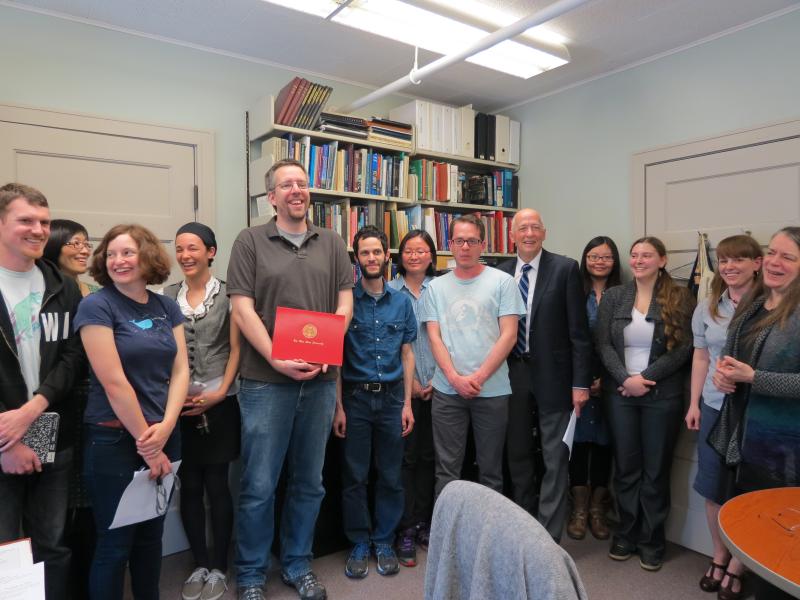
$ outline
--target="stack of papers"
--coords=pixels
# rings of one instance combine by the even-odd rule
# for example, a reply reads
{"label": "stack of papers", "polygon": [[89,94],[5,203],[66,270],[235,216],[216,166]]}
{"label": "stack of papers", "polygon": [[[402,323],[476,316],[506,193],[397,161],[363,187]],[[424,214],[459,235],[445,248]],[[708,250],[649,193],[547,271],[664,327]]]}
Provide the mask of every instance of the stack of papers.
{"label": "stack of papers", "polygon": [[24,539],[0,545],[0,597],[4,600],[45,600],[44,567],[44,562],[34,564],[32,554],[30,539]]}

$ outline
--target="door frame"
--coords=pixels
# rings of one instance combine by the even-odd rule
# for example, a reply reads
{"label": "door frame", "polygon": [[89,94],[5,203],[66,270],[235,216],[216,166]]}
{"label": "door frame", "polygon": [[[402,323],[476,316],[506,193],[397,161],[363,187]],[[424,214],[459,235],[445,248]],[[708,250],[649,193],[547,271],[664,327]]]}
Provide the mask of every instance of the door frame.
{"label": "door frame", "polygon": [[0,103],[0,121],[92,133],[113,135],[123,137],[190,146],[194,148],[195,181],[198,188],[196,215],[197,220],[215,229],[216,220],[215,159],[214,134],[211,130],[200,130],[126,120],[115,119],[108,117],[18,105]]}
{"label": "door frame", "polygon": [[649,233],[645,231],[647,200],[646,194],[647,170],[649,166],[749,147],[796,137],[800,137],[800,119],[762,125],[721,134],[707,136],[675,144],[656,147],[633,154],[631,160],[631,191],[633,240]]}

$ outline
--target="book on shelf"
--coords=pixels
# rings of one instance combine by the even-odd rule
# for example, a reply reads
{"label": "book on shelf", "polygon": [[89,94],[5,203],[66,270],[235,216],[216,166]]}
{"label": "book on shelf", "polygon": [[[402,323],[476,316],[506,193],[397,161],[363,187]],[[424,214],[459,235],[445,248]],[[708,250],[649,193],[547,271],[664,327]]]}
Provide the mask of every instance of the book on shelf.
{"label": "book on shelf", "polygon": [[275,118],[275,123],[284,123],[289,109],[297,94],[299,87],[304,80],[300,77],[295,77],[280,90],[275,100],[274,106]]}
{"label": "book on shelf", "polygon": [[[514,252],[514,246],[510,235],[513,216],[499,211],[477,212],[484,225],[486,233],[486,253],[501,254],[510,254]],[[464,213],[441,211],[431,207],[424,207],[423,212],[423,227],[435,241],[437,250],[442,251],[452,251],[450,244],[450,236],[453,220]]]}
{"label": "book on shelf", "polygon": [[409,158],[404,152],[396,153],[381,152],[368,148],[358,148],[352,143],[333,141],[327,143],[315,144],[308,135],[285,134],[281,137],[272,137],[262,143],[262,166],[267,168],[275,161],[286,158],[292,158],[302,162],[309,176],[309,184],[314,189],[388,196],[403,198],[407,197]]}
{"label": "book on shelf", "polygon": [[312,82],[302,78],[301,80],[296,93],[291,99],[284,115],[275,121],[279,124],[286,125],[292,125],[297,117],[302,103],[308,92]]}
{"label": "book on shelf", "polygon": [[487,114],[486,144],[486,159],[490,161],[496,161],[496,151],[495,147],[496,139],[496,115],[492,114]]}
{"label": "book on shelf", "polygon": [[486,160],[487,158],[487,149],[486,145],[487,141],[488,117],[486,113],[478,112],[475,114],[474,137],[474,146],[475,150],[474,157],[479,159]]}
{"label": "book on shelf", "polygon": [[495,155],[498,162],[509,163],[509,148],[510,126],[510,121],[509,117],[501,115],[495,115]]}

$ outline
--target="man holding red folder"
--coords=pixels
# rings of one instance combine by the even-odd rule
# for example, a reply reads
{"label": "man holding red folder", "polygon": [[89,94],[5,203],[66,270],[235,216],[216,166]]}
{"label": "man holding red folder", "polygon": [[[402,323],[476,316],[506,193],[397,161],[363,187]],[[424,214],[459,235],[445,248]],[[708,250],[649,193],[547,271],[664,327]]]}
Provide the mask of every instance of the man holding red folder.
{"label": "man holding red folder", "polygon": [[352,268],[343,238],[330,230],[316,227],[306,217],[310,199],[308,177],[302,164],[293,160],[276,161],[266,175],[267,196],[278,214],[270,223],[242,230],[234,243],[229,264],[227,287],[233,308],[233,315],[243,335],[240,364],[241,382],[239,399],[242,421],[241,459],[242,469],[238,519],[236,564],[239,600],[262,600],[273,535],[275,491],[284,460],[288,467],[288,484],[281,523],[281,579],[295,588],[302,600],[325,600],[326,591],[311,569],[313,535],[320,505],[325,492],[322,482],[322,467],[335,409],[337,369],[301,360],[277,360],[271,355],[276,312],[278,306],[344,315],[346,328],[352,314]]}
{"label": "man holding red folder", "polygon": [[[373,226],[365,226],[354,236],[353,247],[362,275],[354,290],[354,316],[346,335],[342,381],[342,393],[338,399],[334,425],[334,434],[344,439],[342,483],[343,519],[344,530],[353,547],[344,570],[349,578],[362,578],[367,575],[370,551],[374,551],[379,575],[395,575],[400,568],[393,546],[395,533],[403,513],[405,499],[402,478],[403,438],[411,432],[414,423],[411,400],[415,361],[411,344],[417,337],[417,326],[412,304],[406,295],[387,286],[382,276],[388,260],[388,242],[385,234]],[[371,519],[367,496],[367,485],[373,451],[375,456],[376,472],[374,524]]]}

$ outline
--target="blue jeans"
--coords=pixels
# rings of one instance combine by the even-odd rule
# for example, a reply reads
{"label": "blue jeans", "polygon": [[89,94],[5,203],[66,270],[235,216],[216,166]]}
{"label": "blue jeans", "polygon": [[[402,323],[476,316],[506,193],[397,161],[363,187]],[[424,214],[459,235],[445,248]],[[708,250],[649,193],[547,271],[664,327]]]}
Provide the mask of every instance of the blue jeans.
{"label": "blue jeans", "polygon": [[[345,533],[352,543],[393,543],[394,535],[403,513],[405,499],[402,478],[402,464],[404,448],[402,429],[403,381],[388,385],[388,390],[375,393],[345,385],[343,396],[343,405],[346,417],[346,436],[344,440],[343,485],[343,522]],[[367,497],[367,487],[373,447],[377,477],[375,492],[375,520],[372,528]]]}
{"label": "blue jeans", "polygon": [[336,381],[315,379],[307,382],[271,383],[242,379],[239,398],[242,428],[241,449],[242,470],[238,512],[236,565],[238,587],[263,585],[269,565],[269,556],[274,534],[274,513],[275,491],[283,464],[287,461],[288,479],[285,503],[282,511],[280,560],[284,573],[292,580],[311,570],[312,546],[316,521],[325,490],[322,484],[322,472],[327,441],[331,432],[336,399]]}
{"label": "blue jeans", "polygon": [[[130,565],[132,593],[136,600],[157,600],[159,596],[159,584],[164,516],[124,527],[109,529],[120,499],[134,472],[147,465],[137,453],[134,439],[126,430],[88,424],[84,429],[84,478],[93,509],[97,535],[97,542],[90,572],[90,597],[94,600],[107,600],[122,599],[126,564]],[[177,427],[163,450],[172,461],[178,460],[180,456],[180,435]]]}
{"label": "blue jeans", "polygon": [[67,597],[70,551],[64,542],[64,532],[66,521],[73,449],[69,448],[57,452],[54,463],[43,465],[43,472],[26,475],[7,475],[0,472],[0,543],[16,540],[21,537],[21,531],[31,538],[33,557],[36,562],[44,561],[46,597],[51,600],[59,600]]}

